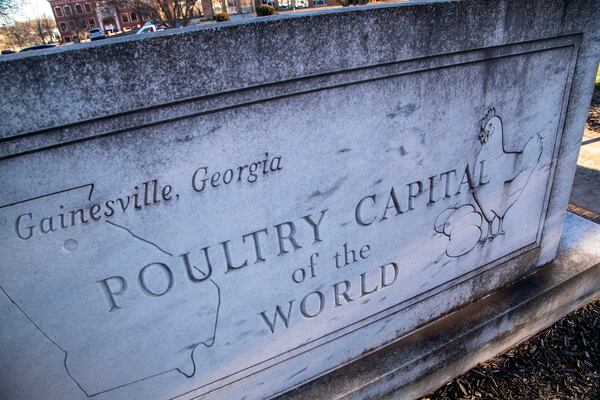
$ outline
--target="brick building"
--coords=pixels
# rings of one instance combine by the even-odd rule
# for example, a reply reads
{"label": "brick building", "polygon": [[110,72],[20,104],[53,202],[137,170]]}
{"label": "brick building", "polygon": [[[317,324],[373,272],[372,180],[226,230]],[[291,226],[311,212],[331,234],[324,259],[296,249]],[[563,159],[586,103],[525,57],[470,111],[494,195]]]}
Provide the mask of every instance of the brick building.
{"label": "brick building", "polygon": [[201,0],[202,13],[204,17],[212,18],[215,15],[221,13],[226,13],[230,15],[241,14],[252,14],[255,12],[254,5],[254,0]]}
{"label": "brick building", "polygon": [[340,4],[335,0],[201,0],[203,15],[210,18],[219,13],[226,12],[231,15],[238,14],[251,14],[255,13],[255,8],[263,4],[267,4],[272,6],[277,10],[282,11],[323,6],[335,6]]}
{"label": "brick building", "polygon": [[64,42],[77,42],[88,38],[88,31],[93,28],[100,27],[106,32],[117,32],[132,29],[141,26],[146,21],[151,18],[147,15],[141,15],[118,1],[110,0],[49,0],[58,29]]}
{"label": "brick building", "polygon": [[335,0],[255,0],[256,7],[262,4],[267,4],[272,5],[275,9],[284,11],[285,10],[308,8],[323,6],[339,6],[340,4]]}

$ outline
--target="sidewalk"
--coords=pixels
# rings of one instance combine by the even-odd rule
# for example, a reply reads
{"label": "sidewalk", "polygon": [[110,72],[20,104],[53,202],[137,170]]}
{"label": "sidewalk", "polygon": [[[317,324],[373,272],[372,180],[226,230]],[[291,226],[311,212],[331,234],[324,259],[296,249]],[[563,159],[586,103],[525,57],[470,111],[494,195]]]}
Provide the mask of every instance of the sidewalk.
{"label": "sidewalk", "polygon": [[[587,124],[582,141],[575,178],[570,201],[572,204],[570,210],[585,217],[586,215],[581,214],[575,207],[584,209],[600,215],[600,90],[596,90],[592,99]],[[600,223],[600,218],[596,218],[595,222]]]}

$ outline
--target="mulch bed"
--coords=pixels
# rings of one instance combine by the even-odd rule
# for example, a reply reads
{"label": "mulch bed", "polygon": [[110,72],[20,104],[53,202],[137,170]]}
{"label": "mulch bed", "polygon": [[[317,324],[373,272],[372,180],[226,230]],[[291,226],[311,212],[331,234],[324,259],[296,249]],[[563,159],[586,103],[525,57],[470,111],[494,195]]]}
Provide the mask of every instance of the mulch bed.
{"label": "mulch bed", "polygon": [[457,378],[423,399],[438,400],[446,399],[543,400],[559,399],[588,400],[600,400],[600,299],[570,314],[549,328],[539,333],[501,356],[479,365]]}
{"label": "mulch bed", "polygon": [[587,128],[592,131],[596,132],[600,132],[600,90],[596,89],[594,92],[588,114],[587,124]]}

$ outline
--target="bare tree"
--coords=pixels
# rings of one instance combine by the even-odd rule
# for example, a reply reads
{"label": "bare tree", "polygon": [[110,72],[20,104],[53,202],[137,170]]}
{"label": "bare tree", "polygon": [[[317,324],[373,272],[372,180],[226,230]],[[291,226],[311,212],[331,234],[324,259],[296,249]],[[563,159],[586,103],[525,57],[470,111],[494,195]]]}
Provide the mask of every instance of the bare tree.
{"label": "bare tree", "polygon": [[31,21],[35,33],[41,41],[41,42],[45,44],[49,42],[53,41],[53,31],[55,27],[54,20],[50,18],[45,14]]}
{"label": "bare tree", "polygon": [[86,38],[88,32],[85,18],[73,15],[73,19],[75,23],[75,31],[78,41],[82,41],[81,40]]}
{"label": "bare tree", "polygon": [[30,45],[35,44],[36,36],[33,32],[31,24],[28,20],[23,22],[15,22],[11,24],[2,27],[2,33],[6,38],[8,42],[14,47],[18,47],[20,50]]}
{"label": "bare tree", "polygon": [[145,15],[149,15],[154,19],[158,20],[163,25],[168,28],[174,28],[180,26],[187,26],[194,13],[197,0],[123,0],[128,6],[140,14]]}
{"label": "bare tree", "polygon": [[[105,3],[110,7],[114,9],[116,17],[117,23],[117,27],[122,25],[121,24],[122,18],[121,9],[127,4],[122,0],[105,0]],[[121,30],[123,29],[118,29]]]}
{"label": "bare tree", "polygon": [[86,38],[87,32],[88,32],[85,17],[77,16],[79,15],[71,14],[65,21],[68,25],[70,31],[74,32],[77,38],[77,42],[81,41],[81,40]]}

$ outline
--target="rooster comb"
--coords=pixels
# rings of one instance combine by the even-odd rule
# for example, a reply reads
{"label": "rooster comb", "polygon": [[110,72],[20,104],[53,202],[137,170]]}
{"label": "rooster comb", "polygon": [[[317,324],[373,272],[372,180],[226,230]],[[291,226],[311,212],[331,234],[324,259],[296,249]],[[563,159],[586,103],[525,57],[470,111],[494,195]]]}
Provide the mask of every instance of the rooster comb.
{"label": "rooster comb", "polygon": [[486,129],[486,126],[488,122],[492,117],[496,116],[496,112],[494,107],[490,107],[481,121],[481,125],[480,130],[478,137],[478,140],[482,143],[480,144],[484,144],[488,141],[489,137],[489,133]]}
{"label": "rooster comb", "polygon": [[496,111],[494,107],[490,107],[487,111],[484,117],[482,118],[481,123],[481,128],[483,129],[487,123],[492,117],[497,116]]}

